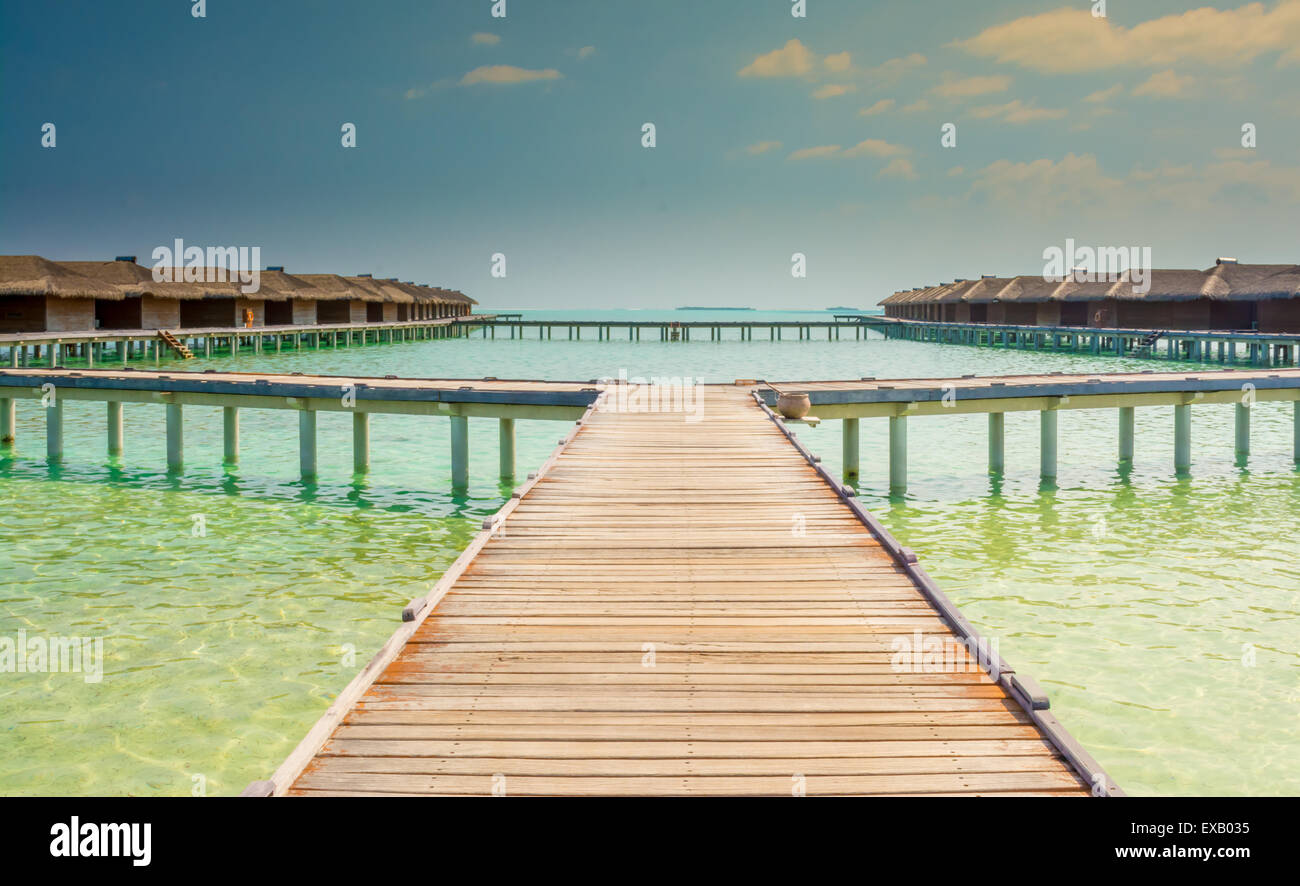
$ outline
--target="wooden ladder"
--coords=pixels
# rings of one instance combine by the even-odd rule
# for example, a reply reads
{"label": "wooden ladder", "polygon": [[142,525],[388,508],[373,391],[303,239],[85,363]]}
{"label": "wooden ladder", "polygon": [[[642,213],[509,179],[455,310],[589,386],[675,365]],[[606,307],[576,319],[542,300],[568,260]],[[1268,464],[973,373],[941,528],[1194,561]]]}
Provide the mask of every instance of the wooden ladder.
{"label": "wooden ladder", "polygon": [[191,350],[172,333],[164,328],[158,331],[159,338],[173,351],[182,358],[187,360],[196,358]]}

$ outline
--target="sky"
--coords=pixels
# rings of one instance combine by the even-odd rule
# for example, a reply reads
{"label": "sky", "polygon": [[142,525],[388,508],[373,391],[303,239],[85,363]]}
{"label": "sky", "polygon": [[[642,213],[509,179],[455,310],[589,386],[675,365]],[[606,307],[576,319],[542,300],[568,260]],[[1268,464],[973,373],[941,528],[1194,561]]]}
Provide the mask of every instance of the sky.
{"label": "sky", "polygon": [[[895,290],[980,275],[1042,274],[1044,249],[1065,245],[1151,247],[1154,267],[1208,267],[1221,255],[1266,263],[1300,262],[1300,0],[1204,6],[1158,0],[1094,2],[1015,0],[805,0],[800,18],[793,0],[504,0],[490,0],[279,3],[207,0],[196,18],[194,0],[35,3],[0,0],[0,253],[86,260],[136,254],[145,265],[159,245],[259,246],[264,264],[302,273],[368,273],[463,290],[489,309],[742,305],[765,308],[871,305]],[[792,275],[794,253],[805,255],[806,277]],[[355,148],[342,145],[345,123],[356,126]],[[42,146],[44,124],[54,123],[55,146]],[[505,256],[504,277],[492,275],[496,254]],[[643,145],[646,123],[654,124],[654,147]],[[941,141],[951,123],[956,145]]]}

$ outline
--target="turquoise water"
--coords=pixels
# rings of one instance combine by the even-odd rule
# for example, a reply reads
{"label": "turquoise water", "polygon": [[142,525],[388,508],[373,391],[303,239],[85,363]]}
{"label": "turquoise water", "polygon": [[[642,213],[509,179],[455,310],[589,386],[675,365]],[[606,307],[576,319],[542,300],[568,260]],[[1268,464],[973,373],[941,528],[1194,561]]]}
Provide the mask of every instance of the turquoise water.
{"label": "turquoise water", "polygon": [[[99,637],[104,641],[104,680],[88,684],[80,674],[0,674],[0,794],[229,794],[270,773],[396,626],[401,605],[427,589],[510,492],[496,480],[495,422],[471,421],[471,487],[451,495],[448,428],[442,419],[376,415],[372,420],[372,473],[363,481],[352,477],[348,416],[320,415],[320,481],[306,486],[297,479],[296,415],[245,409],[240,466],[222,469],[220,410],[186,407],[185,473],[166,475],[162,408],[126,406],[127,452],[118,464],[104,458],[104,405],[66,402],[66,459],[56,470],[43,463],[44,422],[36,402],[19,402],[18,446],[0,464],[0,635]],[[1036,415],[1007,415],[1007,476],[996,482],[987,476],[984,416],[941,416],[910,421],[910,487],[902,499],[887,496],[885,423],[863,421],[861,494],[1012,664],[1045,684],[1057,715],[1125,788],[1136,794],[1300,794],[1296,717],[1299,700],[1300,475],[1291,461],[1291,407],[1264,403],[1253,410],[1254,454],[1245,468],[1234,463],[1231,406],[1195,407],[1193,476],[1174,479],[1171,409],[1138,410],[1136,465],[1124,475],[1116,470],[1113,411],[1061,413],[1060,478],[1053,489],[1039,485]],[[496,337],[194,361],[184,367],[466,377],[585,379],[620,375],[800,379],[1153,369],[1159,363],[870,340],[768,340],[678,343],[610,341],[512,340],[499,329]],[[543,462],[563,426],[544,422],[518,423],[519,475]],[[771,312],[650,312],[532,312],[562,318],[766,319]],[[831,421],[798,435],[838,471],[840,425]],[[822,311],[782,316],[825,319]]]}

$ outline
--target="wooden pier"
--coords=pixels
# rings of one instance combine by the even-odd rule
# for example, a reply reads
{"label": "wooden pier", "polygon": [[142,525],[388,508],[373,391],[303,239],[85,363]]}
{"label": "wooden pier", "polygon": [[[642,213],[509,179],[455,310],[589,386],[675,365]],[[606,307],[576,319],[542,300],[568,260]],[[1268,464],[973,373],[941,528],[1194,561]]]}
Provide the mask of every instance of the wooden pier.
{"label": "wooden pier", "polygon": [[453,318],[435,318],[405,321],[325,324],[261,325],[256,326],[166,329],[105,329],[84,331],[0,333],[0,356],[11,368],[77,366],[93,368],[110,364],[129,365],[133,362],[161,363],[165,357],[183,356],[183,348],[203,356],[275,353],[313,348],[344,348],[376,344],[465,337],[483,322],[493,320],[493,315],[472,315]]}
{"label": "wooden pier", "polygon": [[865,321],[884,321],[883,317],[868,315],[836,315],[826,320],[738,320],[730,321],[696,320],[671,321],[663,320],[588,320],[584,321],[570,320],[524,319],[518,314],[498,314],[487,322],[476,322],[485,338],[496,339],[499,328],[511,339],[530,337],[534,329],[538,340],[551,340],[557,337],[567,340],[582,340],[584,332],[597,341],[611,341],[626,334],[626,341],[641,341],[644,332],[649,340],[672,342],[689,342],[694,334],[700,341],[706,333],[709,341],[753,341],[756,330],[761,340],[782,341],[787,337],[808,342],[824,332],[826,341],[839,340],[843,329],[852,329],[856,340],[865,340],[870,323]]}
{"label": "wooden pier", "polygon": [[[450,795],[1119,795],[1119,789],[1050,714],[1046,696],[1033,680],[1012,670],[971,627],[916,562],[798,442],[747,386],[709,386],[702,422],[679,413],[628,413],[590,408],[539,472],[521,487],[428,594],[407,606],[402,625],[268,781],[251,784],[245,795],[401,794]],[[922,650],[946,649],[947,665],[928,669],[920,663]]]}
{"label": "wooden pier", "polygon": [[1300,334],[1258,332],[1247,330],[1166,330],[1069,326],[1036,326],[920,320],[872,316],[863,321],[890,339],[1004,349],[1023,350],[1254,366],[1300,366]]}

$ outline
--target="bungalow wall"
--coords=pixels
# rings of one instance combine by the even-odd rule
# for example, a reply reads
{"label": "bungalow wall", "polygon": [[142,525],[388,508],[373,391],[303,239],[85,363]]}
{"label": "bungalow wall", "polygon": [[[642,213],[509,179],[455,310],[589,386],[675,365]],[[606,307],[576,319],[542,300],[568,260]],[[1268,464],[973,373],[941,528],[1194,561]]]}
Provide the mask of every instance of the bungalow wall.
{"label": "bungalow wall", "polygon": [[1117,303],[1112,300],[1099,301],[1087,302],[1087,326],[1095,328],[1113,328],[1117,326]]}
{"label": "bungalow wall", "polygon": [[140,314],[140,328],[147,329],[174,329],[180,327],[180,300],[173,298],[162,298],[147,294],[141,299]]}
{"label": "bungalow wall", "polygon": [[1038,309],[1038,304],[1032,303],[1009,302],[1004,305],[1006,318],[1003,322],[1009,325],[1037,325]]}
{"label": "bungalow wall", "polygon": [[398,304],[390,302],[384,302],[382,305],[382,318],[384,322],[395,322],[398,318]]}
{"label": "bungalow wall", "polygon": [[236,325],[235,299],[231,297],[215,297],[199,299],[187,299],[180,302],[180,327],[185,328],[230,328]]}
{"label": "bungalow wall", "polygon": [[317,323],[318,312],[316,300],[312,299],[291,299],[292,310],[291,323],[295,325],[313,325]]}
{"label": "bungalow wall", "polygon": [[1258,304],[1258,321],[1260,331],[1282,333],[1300,333],[1300,298],[1266,300],[1251,304]]}
{"label": "bungalow wall", "polygon": [[1061,314],[1061,302],[1057,301],[1040,302],[1035,305],[1036,311],[1035,319],[1036,325],[1043,326],[1058,326],[1062,325]]}
{"label": "bungalow wall", "polygon": [[247,325],[246,311],[252,311],[252,327],[265,326],[265,301],[261,299],[252,299],[240,296],[236,300],[236,326],[243,327]]}
{"label": "bungalow wall", "polygon": [[129,296],[120,300],[96,299],[95,306],[96,328],[107,330],[143,329],[142,310],[143,297],[139,296]]}
{"label": "bungalow wall", "polygon": [[369,321],[369,317],[370,305],[375,303],[366,302],[358,299],[355,299],[350,301],[350,322],[354,324],[362,324]]}
{"label": "bungalow wall", "polygon": [[45,330],[46,316],[46,296],[0,296],[0,332],[39,332]]}
{"label": "bungalow wall", "polygon": [[1006,304],[1001,302],[994,302],[988,305],[987,318],[987,323],[995,325],[999,325],[1007,323],[1007,317]]}
{"label": "bungalow wall", "polygon": [[964,301],[955,305],[954,316],[955,322],[964,323],[972,322],[972,306]]}
{"label": "bungalow wall", "polygon": [[88,331],[94,329],[95,311],[95,298],[62,298],[54,296],[46,296],[45,327],[46,331]]}
{"label": "bungalow wall", "polygon": [[275,326],[292,325],[294,321],[294,306],[291,300],[286,299],[282,301],[266,300],[264,304],[264,318],[266,326]]}
{"label": "bungalow wall", "polygon": [[351,322],[351,313],[350,302],[346,300],[323,300],[315,302],[315,322],[319,324],[346,324]]}

